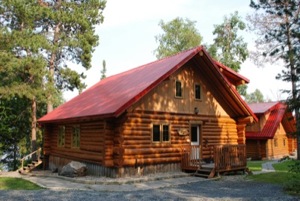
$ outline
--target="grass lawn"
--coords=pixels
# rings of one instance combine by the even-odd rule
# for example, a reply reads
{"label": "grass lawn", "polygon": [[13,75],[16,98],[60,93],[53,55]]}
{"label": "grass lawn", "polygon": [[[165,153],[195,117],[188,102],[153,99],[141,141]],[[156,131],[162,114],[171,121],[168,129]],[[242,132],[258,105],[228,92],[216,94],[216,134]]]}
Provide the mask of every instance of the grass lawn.
{"label": "grass lawn", "polygon": [[290,168],[289,166],[293,165],[295,164],[295,160],[287,160],[279,163],[273,164],[273,166],[276,171],[287,172],[288,172]]}
{"label": "grass lawn", "polygon": [[247,161],[247,167],[248,167],[250,171],[261,171],[262,169],[262,163],[269,162],[267,161]]}
{"label": "grass lawn", "polygon": [[1,177],[0,178],[0,190],[37,190],[42,189],[42,188],[35,184],[26,180],[19,178]]}
{"label": "grass lawn", "polygon": [[[273,165],[275,172],[263,173],[264,174],[250,175],[246,177],[249,179],[254,180],[260,182],[265,182],[274,184],[278,184],[282,186],[283,186],[283,188],[287,193],[296,195],[300,196],[300,185],[298,181],[300,180],[300,173],[295,173],[289,172],[290,168],[290,166],[295,164],[295,160],[287,160],[282,162],[274,164]],[[248,164],[249,169],[251,170],[251,168],[258,169],[259,163],[254,162],[250,162],[250,164]],[[266,162],[267,161],[263,161],[262,163]],[[260,166],[261,168],[261,164],[260,162]]]}

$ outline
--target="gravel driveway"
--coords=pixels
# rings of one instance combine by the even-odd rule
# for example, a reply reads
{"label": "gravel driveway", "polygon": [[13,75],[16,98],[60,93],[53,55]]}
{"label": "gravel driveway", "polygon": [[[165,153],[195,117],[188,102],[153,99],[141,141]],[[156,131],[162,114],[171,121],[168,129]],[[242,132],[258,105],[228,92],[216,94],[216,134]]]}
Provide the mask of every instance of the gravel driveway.
{"label": "gravel driveway", "polygon": [[[127,192],[101,192],[92,190],[88,191],[62,190],[47,190],[25,191],[0,191],[0,200],[3,201],[25,200],[23,201],[60,200],[72,200],[76,201],[87,200],[95,201],[102,200],[115,200],[119,201],[124,200],[144,200],[142,201],[151,200],[207,200],[211,201],[218,200],[262,200],[266,200],[277,201],[275,200],[293,201],[300,200],[300,197],[291,196],[284,194],[281,187],[277,185],[267,184],[244,180],[243,176],[225,176],[218,180],[208,180],[204,182],[203,181],[157,189],[133,191]],[[147,186],[147,182],[142,184]]]}

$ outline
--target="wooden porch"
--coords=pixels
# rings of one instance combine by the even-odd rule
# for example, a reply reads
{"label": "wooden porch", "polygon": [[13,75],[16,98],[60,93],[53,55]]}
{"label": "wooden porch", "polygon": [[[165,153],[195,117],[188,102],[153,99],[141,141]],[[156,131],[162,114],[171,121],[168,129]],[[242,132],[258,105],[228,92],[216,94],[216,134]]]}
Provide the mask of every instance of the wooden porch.
{"label": "wooden porch", "polygon": [[182,171],[195,171],[195,176],[201,176],[209,178],[213,177],[217,174],[224,172],[236,171],[240,170],[245,171],[247,168],[246,145],[215,145],[210,147],[212,151],[211,152],[211,160],[209,163],[206,159],[206,163],[201,157],[201,147],[197,146],[191,146],[183,148],[182,157]]}

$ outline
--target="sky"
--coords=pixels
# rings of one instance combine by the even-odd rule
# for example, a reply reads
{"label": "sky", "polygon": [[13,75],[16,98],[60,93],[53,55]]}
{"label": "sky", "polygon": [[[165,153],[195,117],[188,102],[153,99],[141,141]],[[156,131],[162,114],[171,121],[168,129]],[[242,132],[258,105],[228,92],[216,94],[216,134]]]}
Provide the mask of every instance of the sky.
{"label": "sky", "polygon": [[[155,36],[163,32],[158,24],[160,20],[167,22],[172,20],[177,17],[186,18],[196,22],[196,28],[203,37],[203,44],[212,44],[215,36],[213,35],[214,25],[221,24],[224,20],[224,16],[228,16],[237,10],[245,23],[245,15],[254,11],[249,7],[250,1],[244,0],[170,0],[108,0],[103,13],[104,17],[104,23],[96,26],[96,33],[99,37],[99,44],[94,50],[91,69],[84,71],[83,67],[72,65],[79,72],[84,72],[87,76],[84,81],[89,88],[100,80],[102,67],[102,61],[105,60],[107,69],[106,76],[111,76],[156,60],[154,50],[159,46],[155,40]],[[239,73],[251,80],[248,86],[248,93],[252,93],[255,89],[259,89],[263,94],[265,98],[275,101],[284,98],[286,95],[281,95],[280,90],[289,88],[289,84],[275,79],[275,77],[282,69],[281,65],[270,64],[260,67],[256,66],[252,60],[248,59],[242,64],[241,70]],[[248,49],[255,50],[254,45],[255,35],[248,32],[241,33],[248,45]],[[69,100],[79,94],[76,90],[75,92],[64,92],[64,96],[65,100]]]}

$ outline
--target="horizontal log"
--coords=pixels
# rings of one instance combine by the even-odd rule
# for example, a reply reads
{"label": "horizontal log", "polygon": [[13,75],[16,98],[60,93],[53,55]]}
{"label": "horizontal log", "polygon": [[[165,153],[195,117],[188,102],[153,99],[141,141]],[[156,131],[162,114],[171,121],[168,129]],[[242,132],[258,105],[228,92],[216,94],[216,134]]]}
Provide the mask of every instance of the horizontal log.
{"label": "horizontal log", "polygon": [[146,149],[148,148],[140,149],[126,149],[125,147],[124,151],[124,155],[140,155],[153,154],[168,153],[172,153],[176,152],[180,153],[182,150],[179,148],[150,148]]}
{"label": "horizontal log", "polygon": [[101,153],[89,152],[82,152],[84,151],[76,152],[75,151],[71,152],[64,151],[64,152],[56,150],[54,152],[54,150],[50,153],[52,154],[59,155],[63,157],[66,157],[74,159],[87,160],[95,162],[101,162],[103,161],[103,157]]}
{"label": "horizontal log", "polygon": [[148,154],[136,155],[124,155],[123,159],[125,160],[130,159],[139,159],[137,160],[141,159],[154,158],[168,158],[177,157],[181,157],[181,151],[179,152],[163,153]]}
{"label": "horizontal log", "polygon": [[82,150],[89,151],[98,152],[99,153],[103,151],[103,146],[84,146],[80,145],[80,149]]}
{"label": "horizontal log", "polygon": [[179,162],[181,161],[181,157],[173,157],[171,158],[155,158],[139,159],[127,159],[123,161],[123,166],[127,166],[144,165],[152,164],[167,163]]}
{"label": "horizontal log", "polygon": [[122,134],[124,135],[122,136],[129,136],[136,135],[145,136],[149,136],[151,134],[151,130],[150,127],[147,131],[143,131],[133,130],[135,131],[128,130],[124,130]]}
{"label": "horizontal log", "polygon": [[103,161],[103,165],[106,167],[114,167],[114,160],[110,159],[106,159]]}

